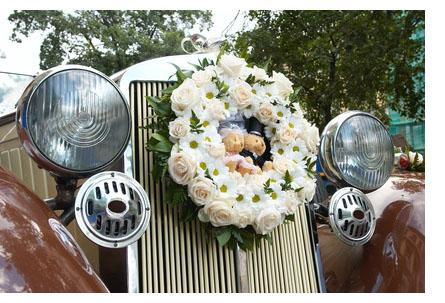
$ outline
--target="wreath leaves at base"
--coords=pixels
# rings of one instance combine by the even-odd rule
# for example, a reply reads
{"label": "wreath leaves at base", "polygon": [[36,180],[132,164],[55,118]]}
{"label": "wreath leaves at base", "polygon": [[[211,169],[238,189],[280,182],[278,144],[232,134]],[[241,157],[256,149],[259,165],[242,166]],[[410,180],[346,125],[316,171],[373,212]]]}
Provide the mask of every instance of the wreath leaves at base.
{"label": "wreath leaves at base", "polygon": [[232,54],[227,54],[222,50],[215,61],[206,58],[193,65],[195,71],[185,71],[176,66],[176,82],[164,90],[161,97],[146,97],[155,117],[146,127],[151,132],[146,148],[153,153],[154,167],[150,174],[157,180],[163,180],[166,188],[165,202],[182,208],[182,216],[185,221],[197,219],[202,223],[209,239],[216,239],[221,246],[251,250],[263,239],[271,241],[271,232],[286,221],[295,221],[294,214],[300,205],[311,200],[315,192],[315,168],[316,152],[319,140],[318,129],[307,121],[293,94],[292,84],[283,74],[275,72],[270,76],[266,71]]}

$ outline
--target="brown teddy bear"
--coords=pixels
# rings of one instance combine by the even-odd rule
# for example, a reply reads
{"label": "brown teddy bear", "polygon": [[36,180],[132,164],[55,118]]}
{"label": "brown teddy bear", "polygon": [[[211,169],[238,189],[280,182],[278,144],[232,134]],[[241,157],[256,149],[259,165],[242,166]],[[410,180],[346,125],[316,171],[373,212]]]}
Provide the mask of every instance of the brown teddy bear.
{"label": "brown teddy bear", "polygon": [[239,131],[235,131],[226,131],[222,141],[223,141],[226,150],[226,154],[224,158],[224,162],[231,172],[237,171],[243,175],[247,173],[250,174],[257,173],[261,171],[261,169],[253,164],[253,160],[249,157],[244,157],[238,154],[245,148],[245,143],[243,134]]}
{"label": "brown teddy bear", "polygon": [[263,138],[257,135],[253,134],[244,134],[244,149],[256,154],[258,156],[259,156],[263,155],[266,149],[266,145]]}
{"label": "brown teddy bear", "polygon": [[265,161],[263,165],[262,170],[264,172],[269,171],[273,169],[273,162],[271,161]]}

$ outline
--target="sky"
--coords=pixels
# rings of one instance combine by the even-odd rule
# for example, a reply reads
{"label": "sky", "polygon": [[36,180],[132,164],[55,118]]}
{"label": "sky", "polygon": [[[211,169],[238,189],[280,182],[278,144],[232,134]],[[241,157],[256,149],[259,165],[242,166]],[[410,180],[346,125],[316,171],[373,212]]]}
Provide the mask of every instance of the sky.
{"label": "sky", "polygon": [[[2,57],[2,54],[6,55],[6,59],[0,58],[0,71],[9,71],[21,73],[34,74],[39,70],[39,49],[42,39],[41,34],[36,33],[27,38],[23,38],[23,43],[18,43],[12,42],[9,38],[12,32],[12,26],[7,19],[12,10],[0,10],[0,57]],[[233,9],[234,10],[217,10],[213,11],[213,27],[208,31],[201,32],[208,38],[220,36],[222,32],[230,22],[236,15],[238,11]],[[229,33],[233,33],[241,29],[243,22],[242,11],[236,20]]]}

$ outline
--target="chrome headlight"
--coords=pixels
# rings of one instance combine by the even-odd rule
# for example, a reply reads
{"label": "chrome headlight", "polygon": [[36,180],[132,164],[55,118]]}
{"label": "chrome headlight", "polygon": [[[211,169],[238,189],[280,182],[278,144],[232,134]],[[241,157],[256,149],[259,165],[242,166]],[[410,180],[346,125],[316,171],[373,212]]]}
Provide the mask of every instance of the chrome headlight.
{"label": "chrome headlight", "polygon": [[80,177],[88,176],[105,169],[113,163],[124,151],[128,143],[130,134],[130,113],[126,100],[114,82],[101,73],[91,68],[73,65],[67,65],[48,70],[37,77],[27,87],[20,100],[17,111],[17,129],[24,148],[39,165],[59,176]]}
{"label": "chrome headlight", "polygon": [[328,178],[332,181],[342,186],[352,186],[367,192],[372,191],[382,186],[389,178],[393,168],[394,156],[392,140],[388,132],[382,122],[370,114],[358,111],[351,111],[342,114],[330,121],[322,133],[320,147],[320,162]]}

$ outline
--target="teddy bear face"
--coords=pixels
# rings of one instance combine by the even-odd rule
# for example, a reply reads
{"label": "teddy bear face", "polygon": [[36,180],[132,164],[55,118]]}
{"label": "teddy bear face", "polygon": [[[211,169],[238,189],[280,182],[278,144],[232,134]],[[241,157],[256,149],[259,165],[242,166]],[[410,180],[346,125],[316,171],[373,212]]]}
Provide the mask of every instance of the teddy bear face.
{"label": "teddy bear face", "polygon": [[244,135],[244,148],[249,151],[254,153],[259,156],[263,155],[266,149],[266,145],[263,138],[259,136],[252,134],[248,134]]}
{"label": "teddy bear face", "polygon": [[242,134],[237,132],[230,132],[222,140],[225,146],[226,152],[233,153],[239,153],[244,149],[245,141],[244,143],[244,138]]}

